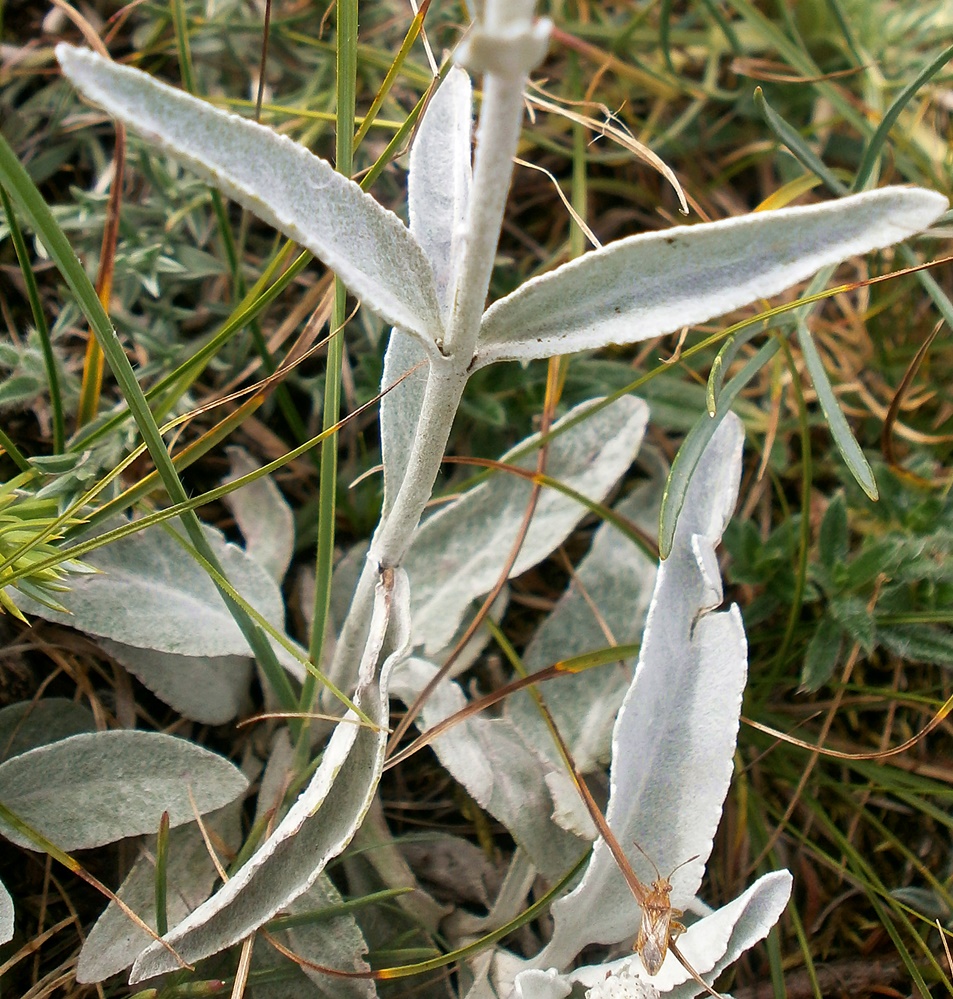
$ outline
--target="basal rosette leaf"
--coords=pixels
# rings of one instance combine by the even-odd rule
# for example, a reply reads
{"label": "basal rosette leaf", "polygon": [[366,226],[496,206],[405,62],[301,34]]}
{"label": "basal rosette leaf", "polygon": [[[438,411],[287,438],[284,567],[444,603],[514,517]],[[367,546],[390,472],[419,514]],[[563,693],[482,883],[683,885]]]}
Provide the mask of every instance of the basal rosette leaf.
{"label": "basal rosette leaf", "polygon": [[[0,764],[0,799],[18,818],[64,850],[89,849],[130,836],[156,831],[164,811],[174,827],[193,820],[197,811],[199,815],[226,805],[245,791],[248,781],[230,761],[189,741],[161,733],[133,730],[83,732],[28,751]],[[39,849],[29,835],[0,822],[1,834],[16,844],[31,849]]]}

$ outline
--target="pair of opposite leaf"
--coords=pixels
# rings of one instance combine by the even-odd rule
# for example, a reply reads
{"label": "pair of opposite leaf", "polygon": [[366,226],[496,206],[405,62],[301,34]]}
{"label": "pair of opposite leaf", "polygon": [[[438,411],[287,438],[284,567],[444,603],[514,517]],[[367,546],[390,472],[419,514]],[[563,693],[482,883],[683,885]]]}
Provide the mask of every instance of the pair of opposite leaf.
{"label": "pair of opposite leaf", "polygon": [[[55,51],[66,74],[82,93],[325,262],[369,309],[418,340],[432,360],[440,361],[446,313],[437,286],[451,280],[457,289],[468,277],[455,268],[466,233],[443,231],[444,221],[461,221],[470,166],[471,94],[466,72],[454,68],[436,94],[424,119],[444,116],[452,129],[430,139],[430,157],[415,157],[418,170],[434,173],[408,181],[419,188],[417,239],[397,217],[322,160],[282,134],[217,108],[86,50],[60,44]],[[474,356],[449,359],[468,372],[502,360],[531,360],[642,340],[702,322],[759,299],[775,295],[829,264],[900,241],[930,225],[948,207],[944,196],[926,189],[890,187],[819,205],[771,211],[696,226],[682,226],[620,239],[529,281],[485,310]],[[448,210],[459,217],[449,220],[439,217]],[[436,259],[427,250],[451,253]],[[458,185],[448,193],[446,181]]]}
{"label": "pair of opposite leaf", "polygon": [[[84,94],[320,258],[373,312],[413,338],[434,368],[460,377],[495,360],[527,360],[640,340],[698,323],[779,291],[846,257],[894,243],[928,226],[947,206],[942,195],[919,189],[888,188],[843,199],[831,204],[773,212],[622,239],[531,281],[484,312],[474,350],[468,357],[442,353],[448,310],[469,277],[463,266],[471,157],[471,96],[468,76],[455,68],[434,96],[412,156],[412,230],[324,162],[283,136],[215,108],[84,50],[59,45],[56,53],[66,73]],[[564,967],[572,949],[557,936],[538,961],[521,975],[521,991],[532,992],[547,962]],[[618,808],[628,811],[644,790],[629,788],[617,796]],[[703,860],[683,868],[683,877],[698,883]],[[291,899],[274,892],[266,906],[274,913]],[[660,741],[657,751],[664,768],[671,745]],[[714,946],[724,958],[732,952],[727,937]],[[343,849],[349,836],[343,830],[334,849]],[[429,126],[442,118],[452,126],[445,130]],[[202,935],[198,910],[189,922]],[[629,899],[627,922],[638,921]],[[603,931],[618,941],[619,925]],[[677,810],[682,817],[691,812],[680,800]],[[732,711],[720,729],[730,729]],[[509,185],[508,168],[499,183]],[[699,551],[700,565],[711,559]],[[147,971],[163,970],[153,961]]]}

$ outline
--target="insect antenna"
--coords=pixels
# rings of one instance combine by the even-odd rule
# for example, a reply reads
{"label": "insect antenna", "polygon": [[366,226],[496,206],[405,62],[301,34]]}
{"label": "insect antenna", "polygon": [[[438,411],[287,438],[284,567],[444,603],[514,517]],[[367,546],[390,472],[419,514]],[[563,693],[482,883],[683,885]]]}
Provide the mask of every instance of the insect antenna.
{"label": "insect antenna", "polygon": [[[661,880],[661,875],[658,867],[652,858],[640,845],[637,841],[633,841],[634,845],[645,858],[652,866],[655,872],[656,880]],[[676,871],[700,857],[696,854],[680,863],[673,868],[665,880],[670,880]]]}

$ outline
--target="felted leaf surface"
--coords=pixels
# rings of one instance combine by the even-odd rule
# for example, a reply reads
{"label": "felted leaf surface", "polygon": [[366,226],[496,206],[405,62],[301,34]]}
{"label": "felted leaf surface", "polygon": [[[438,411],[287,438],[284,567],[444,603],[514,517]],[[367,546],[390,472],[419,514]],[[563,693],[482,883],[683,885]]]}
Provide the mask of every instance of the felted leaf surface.
{"label": "felted leaf surface", "polygon": [[554,969],[541,970],[531,969],[519,974],[515,981],[515,995],[520,999],[565,999],[572,990],[572,985],[567,976],[561,975]]}
{"label": "felted leaf surface", "polygon": [[401,221],[353,183],[300,145],[266,127],[221,110],[131,68],[118,65],[87,50],[59,44],[55,51],[65,74],[84,95],[275,228],[316,255],[370,308],[386,321],[423,336],[431,343],[442,334],[442,324],[436,298],[433,273],[423,252]]}
{"label": "felted leaf surface", "polygon": [[19,702],[0,709],[0,761],[6,760],[38,747],[46,745],[75,734],[94,731],[96,726],[92,713],[82,705],[65,698],[44,698],[36,701]]}
{"label": "felted leaf surface", "polygon": [[[508,720],[475,716],[458,724],[434,741],[433,748],[443,765],[479,804],[507,828],[544,876],[557,877],[578,860],[586,847],[580,840],[555,824],[550,817],[555,806],[544,777],[553,768],[523,740],[517,728]],[[468,701],[458,683],[445,679],[438,685],[421,710],[421,727],[424,731],[464,707]],[[409,705],[437,672],[437,667],[423,659],[409,658],[396,672],[392,685],[392,694]]]}
{"label": "felted leaf surface", "polygon": [[[167,888],[167,916],[170,923],[177,923],[208,897],[219,876],[197,824],[190,823],[170,831],[166,874]],[[137,954],[153,939],[128,918],[114,902],[110,902],[89,933],[81,951],[77,966],[77,981],[84,983],[101,982],[130,966]],[[155,840],[153,836],[148,842],[116,894],[152,928],[156,929]],[[203,820],[208,828],[231,850],[236,850],[241,842],[240,803],[233,803]]]}
{"label": "felted leaf surface", "polygon": [[[224,886],[165,937],[189,963],[219,951],[241,939],[310,888],[329,861],[345,848],[368,810],[380,777],[387,737],[388,685],[391,668],[405,656],[409,639],[409,596],[407,578],[401,569],[393,572],[393,588],[378,584],[369,638],[359,669],[359,683],[353,699],[379,728],[356,724],[356,716],[350,713],[335,727],[312,780],[262,846]],[[154,942],[139,955],[129,981],[139,981],[176,968],[166,949]]]}
{"label": "felted leaf surface", "polygon": [[[528,672],[536,672],[558,661],[612,644],[628,644],[640,641],[656,574],[657,563],[609,522],[597,530],[589,551],[576,568],[574,580],[532,638],[522,660]],[[631,663],[609,665],[561,677],[545,687],[545,701],[581,772],[588,773],[608,762],[612,725],[633,676]],[[526,740],[555,766],[561,766],[560,756],[547,726],[531,697],[523,691],[506,699],[504,716],[512,721]],[[652,531],[657,523],[657,510],[664,473],[659,467],[654,478],[628,495],[614,510],[619,514]]]}
{"label": "felted leaf surface", "polygon": [[102,638],[97,642],[105,653],[113,658],[134,675],[159,698],[186,717],[205,724],[218,725],[229,721],[238,714],[247,695],[252,671],[251,658],[235,655],[214,657],[186,656],[135,647]]}
{"label": "felted leaf surface", "polygon": [[[59,595],[60,603],[71,613],[59,613],[27,599],[15,598],[24,611],[118,643],[183,656],[252,656],[250,648],[207,573],[175,537],[161,527],[152,527],[97,549],[84,559],[100,573],[71,579],[70,590]],[[226,543],[218,531],[205,527],[206,536],[234,587],[264,618],[284,631],[284,608],[280,590],[268,573],[236,545]],[[278,657],[284,662],[290,657],[282,650]]]}
{"label": "felted leaf surface", "polygon": [[[743,952],[765,937],[780,917],[790,898],[793,881],[788,871],[776,871],[765,875],[735,900],[701,920],[692,928],[696,931],[690,938],[687,932],[684,941],[689,948],[682,951],[691,964],[696,960],[703,966],[710,963],[709,955],[720,954],[705,972],[713,982],[723,970],[738,959]],[[661,970],[685,979],[671,991],[674,999],[688,999],[702,991],[680,965],[672,966],[678,962],[670,962]],[[724,943],[723,925],[729,924],[729,932]]]}
{"label": "felted leaf surface", "polygon": [[[489,591],[499,576],[518,532],[531,492],[530,482],[499,472],[424,522],[418,530],[404,564],[411,581],[414,641],[431,654],[444,647],[453,635],[471,601]],[[546,474],[594,500],[601,501],[633,461],[642,441],[648,409],[641,401],[627,395],[550,441]],[[517,576],[552,553],[587,512],[585,507],[561,493],[544,487],[528,532],[509,575]],[[500,461],[535,470],[536,452],[515,460],[509,451]],[[554,425],[556,429],[592,405],[591,401],[578,406]],[[521,448],[539,437],[533,434]]]}
{"label": "felted leaf surface", "polygon": [[[408,182],[408,203],[411,234],[417,239],[433,269],[438,305],[446,317],[469,199],[471,175],[471,133],[472,100],[470,80],[465,71],[453,67],[429,103],[411,149]],[[384,474],[384,516],[388,512],[404,476],[415,433],[429,368],[426,363],[382,398],[380,415],[382,458]],[[392,331],[385,356],[381,388],[386,389],[405,373],[427,359],[427,353],[416,338],[395,327]]]}
{"label": "felted leaf surface", "polygon": [[438,302],[444,316],[449,311],[456,267],[461,253],[471,182],[472,90],[469,75],[463,70],[455,66],[449,72],[429,103],[411,149],[408,182],[408,202],[410,229],[433,267]]}
{"label": "felted leaf surface", "polygon": [[284,727],[276,730],[272,737],[269,755],[264,770],[259,779],[258,793],[256,797],[254,823],[264,822],[272,809],[276,814],[281,806],[284,797],[294,776],[295,755],[288,728]]}
{"label": "felted leaf surface", "polygon": [[[309,891],[289,904],[288,911],[292,916],[310,913],[314,918],[312,922],[299,924],[279,934],[278,938],[294,953],[315,964],[346,971],[368,972],[369,966],[364,958],[368,948],[357,922],[350,913],[332,911],[343,903],[341,896],[327,875],[322,873]],[[333,978],[305,966],[301,970],[310,979],[313,995],[327,999],[373,999],[377,994],[375,983],[371,979],[347,978]]]}
{"label": "felted leaf surface", "polygon": [[258,974],[248,982],[246,993],[247,999],[319,999],[319,995],[314,984],[294,962],[280,954],[274,947],[259,938],[255,942],[252,959],[252,966]]}
{"label": "felted leaf surface", "polygon": [[14,919],[14,908],[12,899],[4,884],[0,881],[0,944],[5,943],[12,939],[15,930]]}
{"label": "felted leaf surface", "polygon": [[[783,912],[791,893],[792,877],[786,870],[766,874],[734,900],[693,924],[678,938],[678,946],[690,964],[702,975],[713,981],[721,971],[757,942],[764,938]],[[646,977],[638,956],[631,955],[609,963],[578,968],[568,976],[571,981],[590,987],[605,979],[607,973],[616,973],[625,966],[661,991],[678,999],[687,999],[703,991],[674,956],[669,955],[656,976]]]}
{"label": "felted leaf surface", "polygon": [[[731,775],[747,661],[744,630],[738,608],[713,613],[723,597],[715,549],[736,502],[743,434],[740,422],[732,415],[717,431],[700,462],[680,519],[671,556],[660,565],[635,676],[615,722],[607,820],[644,884],[655,879],[652,865],[630,845],[638,842],[664,874],[695,856],[672,875],[672,906],[683,909],[698,890]],[[602,838],[598,839],[580,885],[553,906],[554,932],[551,942],[533,963],[534,967],[564,967],[588,943],[616,943],[636,933],[641,911]]]}
{"label": "felted leaf surface", "polygon": [[482,324],[474,368],[505,359],[527,360],[603,347],[612,343],[632,343],[706,321],[761,298],[770,298],[827,265],[895,243],[929,226],[948,206],[944,196],[919,188],[888,187],[817,205],[761,212],[715,222],[628,237],[591,252],[528,282],[487,309]]}
{"label": "felted leaf surface", "polygon": [[404,477],[414,441],[428,376],[429,360],[425,350],[416,338],[395,327],[391,332],[384,360],[381,382],[382,391],[387,389],[407,373],[405,378],[380,400],[380,427],[384,484],[382,517],[389,513]]}
{"label": "felted leaf surface", "polygon": [[[120,730],[79,734],[30,751],[0,764],[0,798],[16,815],[64,850],[88,849],[126,837],[156,831],[163,811],[168,811],[172,827],[194,820],[194,813],[190,792],[200,815],[223,806],[245,791],[248,782],[238,769],[226,759],[186,740],[154,732]],[[37,849],[30,839],[0,822],[0,833],[17,845]]]}

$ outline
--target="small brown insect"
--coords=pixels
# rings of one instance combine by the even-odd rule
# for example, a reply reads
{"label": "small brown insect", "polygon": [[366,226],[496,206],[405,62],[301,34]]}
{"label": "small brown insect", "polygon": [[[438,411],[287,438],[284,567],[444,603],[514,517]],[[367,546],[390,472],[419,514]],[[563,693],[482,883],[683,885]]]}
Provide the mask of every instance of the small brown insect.
{"label": "small brown insect", "polygon": [[[683,911],[672,907],[670,901],[671,886],[670,878],[678,868],[697,858],[692,857],[675,868],[668,877],[662,877],[656,866],[656,877],[649,890],[645,891],[644,885],[639,884],[645,893],[643,898],[636,896],[643,913],[634,949],[639,955],[648,974],[654,976],[660,970],[671,943],[686,929],[678,919]],[[637,843],[638,848],[649,861],[654,864]]]}
{"label": "small brown insect", "polygon": [[683,911],[671,908],[670,897],[672,887],[670,879],[675,870],[697,858],[693,856],[678,866],[664,879],[654,863],[641,847],[635,844],[655,869],[656,878],[650,889],[638,878],[578,771],[573,770],[576,785],[594,822],[602,835],[626,882],[642,911],[642,918],[634,949],[638,954],[647,973],[653,977],[660,969],[669,950],[689,974],[714,999],[725,999],[706,982],[705,982],[680,951],[675,940],[686,929],[678,920]]}

